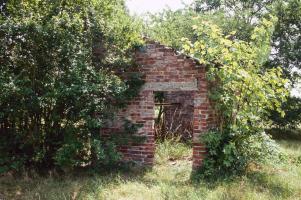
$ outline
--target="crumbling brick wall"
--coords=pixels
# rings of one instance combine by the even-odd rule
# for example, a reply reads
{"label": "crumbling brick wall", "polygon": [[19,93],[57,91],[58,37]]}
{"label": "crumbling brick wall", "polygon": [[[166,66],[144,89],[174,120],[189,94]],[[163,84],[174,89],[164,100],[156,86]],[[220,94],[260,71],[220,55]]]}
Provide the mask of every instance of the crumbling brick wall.
{"label": "crumbling brick wall", "polygon": [[[142,135],[146,137],[146,141],[140,144],[120,147],[120,150],[123,154],[125,160],[130,161],[134,161],[143,165],[152,165],[154,160],[155,143],[154,138],[154,122],[155,118],[154,107],[154,92],[158,91],[169,92],[178,92],[189,93],[188,97],[193,107],[191,118],[193,125],[193,168],[200,167],[206,152],[204,145],[200,143],[200,135],[216,124],[214,115],[214,111],[210,103],[208,96],[208,84],[205,75],[206,71],[205,66],[201,65],[195,60],[184,55],[178,53],[174,50],[156,42],[146,41],[146,45],[135,52],[135,58],[136,62],[139,66],[139,72],[143,74],[145,83],[141,90],[139,95],[135,99],[128,103],[128,107],[119,113],[119,117],[123,117],[131,121],[142,125],[137,134]],[[116,123],[109,128],[118,128],[118,123]]]}

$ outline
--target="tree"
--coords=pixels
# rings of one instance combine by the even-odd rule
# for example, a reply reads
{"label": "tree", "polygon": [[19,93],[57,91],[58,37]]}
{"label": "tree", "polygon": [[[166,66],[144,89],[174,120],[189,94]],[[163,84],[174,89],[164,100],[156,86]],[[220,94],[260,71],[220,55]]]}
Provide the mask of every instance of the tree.
{"label": "tree", "polygon": [[[225,33],[230,32],[234,30],[236,31],[236,37],[243,40],[250,40],[251,35],[254,28],[261,20],[261,18],[270,13],[272,3],[276,0],[196,0],[194,3],[194,8],[197,12],[202,14],[207,13],[212,13],[216,15],[217,13],[224,18],[221,23],[219,23]],[[219,14],[222,13],[222,15]]]}
{"label": "tree", "polygon": [[187,37],[193,39],[194,35],[192,28],[194,21],[193,19],[196,15],[192,10],[188,9],[184,9],[176,11],[169,10],[165,10],[159,14],[150,15],[150,20],[147,25],[147,27],[145,31],[150,37],[155,39],[165,44],[178,49],[182,47],[180,42],[182,37]]}
{"label": "tree", "polygon": [[[265,69],[261,66],[268,58],[270,51],[270,38],[272,33],[273,21],[263,20],[262,24],[254,29],[251,37],[252,41],[248,42],[236,39],[232,40],[230,35],[224,36],[221,29],[216,25],[206,21],[202,21],[194,26],[198,38],[196,42],[192,42],[186,39],[183,48],[188,53],[199,59],[201,63],[209,66],[210,70],[208,74],[208,78],[219,82],[216,86],[212,88],[212,97],[220,111],[221,120],[225,126],[243,127],[255,123],[257,127],[268,108],[280,108],[280,102],[284,101],[287,94],[286,90],[284,86],[287,80],[282,78],[281,68]],[[278,109],[279,113],[282,110]]]}
{"label": "tree", "polygon": [[281,68],[275,68],[267,69],[263,67],[270,54],[270,38],[273,32],[274,18],[270,17],[271,20],[264,19],[260,24],[254,28],[251,37],[251,41],[245,41],[237,39],[233,39],[233,35],[224,35],[222,29],[212,22],[200,20],[194,27],[195,32],[198,37],[196,41],[192,42],[185,38],[183,48],[185,52],[199,59],[201,63],[208,67],[208,80],[212,82],[213,86],[210,91],[210,96],[213,101],[219,117],[219,121],[220,125],[217,130],[210,132],[202,138],[205,143],[208,150],[208,155],[202,169],[205,175],[211,175],[215,174],[222,175],[244,172],[250,162],[260,162],[270,158],[275,149],[275,145],[264,132],[265,125],[263,122],[265,115],[271,110],[276,110],[282,114],[281,103],[284,102],[288,93],[285,87],[287,80],[282,78],[282,72]]}
{"label": "tree", "polygon": [[301,1],[297,0],[290,0],[288,1],[281,1],[275,5],[275,13],[278,19],[272,39],[272,43],[273,51],[271,55],[270,63],[276,66],[282,66],[286,75],[291,81],[294,86],[295,81],[299,79],[301,74],[300,69],[301,71],[301,10]]}
{"label": "tree", "polygon": [[123,80],[112,72],[117,68],[121,70],[131,65],[130,53],[133,48],[141,43],[138,27],[125,10],[123,1],[117,0],[92,1],[80,0],[75,1],[55,0],[35,0],[19,1],[10,1],[6,6],[6,13],[1,16],[0,21],[0,134],[0,172],[13,169],[18,170],[24,167],[33,167],[39,169],[43,169],[55,166],[66,167],[98,166],[118,160],[119,156],[115,148],[117,142],[109,139],[104,141],[101,136],[99,130],[127,100],[135,95],[141,82],[137,79]]}
{"label": "tree", "polygon": [[[269,14],[275,15],[278,19],[278,21],[275,26],[275,30],[272,39],[273,52],[271,56],[271,62],[276,66],[281,65],[288,78],[292,81],[295,81],[292,72],[292,68],[300,68],[300,18],[301,2],[298,0],[273,0],[257,1],[227,0],[223,1],[219,0],[195,0],[195,11],[202,13],[212,12],[216,13],[223,12],[226,18],[228,19],[222,29],[227,31],[227,27],[231,27],[232,30],[236,30],[236,35],[241,39],[250,39],[251,32],[261,19]],[[293,74],[297,76],[297,73]]]}

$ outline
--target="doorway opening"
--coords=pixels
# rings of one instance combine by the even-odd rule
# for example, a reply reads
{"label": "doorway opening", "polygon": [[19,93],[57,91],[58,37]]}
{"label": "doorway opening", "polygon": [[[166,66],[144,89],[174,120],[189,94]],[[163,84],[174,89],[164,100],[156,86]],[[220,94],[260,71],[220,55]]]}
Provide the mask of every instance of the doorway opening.
{"label": "doorway opening", "polygon": [[155,157],[157,161],[161,162],[184,163],[182,162],[191,164],[192,156],[193,123],[194,111],[194,103],[193,92],[189,91],[160,91],[154,92],[155,112],[154,134],[157,148]]}
{"label": "doorway opening", "polygon": [[193,96],[192,92],[180,91],[182,92],[158,92],[154,92],[155,104],[155,141],[163,141],[166,139],[172,139],[177,138],[182,142],[191,142],[193,134],[193,114],[194,110],[193,101]]}

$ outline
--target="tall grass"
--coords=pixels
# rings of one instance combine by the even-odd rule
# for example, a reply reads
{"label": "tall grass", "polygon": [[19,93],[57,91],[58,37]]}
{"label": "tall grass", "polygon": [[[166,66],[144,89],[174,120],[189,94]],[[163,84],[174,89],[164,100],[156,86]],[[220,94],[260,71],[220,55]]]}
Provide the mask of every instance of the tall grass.
{"label": "tall grass", "polygon": [[[276,164],[272,166],[262,166],[251,171],[246,176],[231,180],[226,180],[214,183],[199,182],[199,183],[192,182],[190,178],[191,172],[191,146],[172,141],[166,141],[157,145],[156,160],[155,166],[150,170],[143,173],[131,172],[122,173],[122,172],[89,175],[80,173],[75,175],[55,176],[51,176],[46,178],[40,177],[29,177],[15,178],[10,176],[0,177],[0,198],[5,199],[44,200],[65,200],[69,199],[90,200],[98,199],[103,200],[181,200],[187,199],[192,200],[282,200],[297,200],[301,199],[301,165],[288,159],[287,162]],[[296,158],[301,155],[301,142],[284,141],[280,141],[283,150],[288,156]]]}
{"label": "tall grass", "polygon": [[169,161],[186,160],[191,160],[192,152],[192,146],[191,144],[179,142],[179,140],[175,139],[167,139],[169,140],[165,140],[162,142],[157,143],[156,148],[156,155],[155,153],[156,158],[155,159],[156,163],[161,164],[163,164]]}

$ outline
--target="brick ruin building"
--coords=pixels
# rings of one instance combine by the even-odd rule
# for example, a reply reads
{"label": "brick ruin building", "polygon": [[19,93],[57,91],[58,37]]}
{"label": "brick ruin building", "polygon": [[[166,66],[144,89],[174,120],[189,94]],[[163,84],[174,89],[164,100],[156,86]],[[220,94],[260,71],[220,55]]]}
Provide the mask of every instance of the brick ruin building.
{"label": "brick ruin building", "polygon": [[[119,112],[118,116],[129,120],[134,123],[140,124],[143,126],[138,130],[137,134],[145,137],[146,139],[143,143],[134,145],[120,147],[120,151],[123,155],[124,161],[133,161],[142,165],[149,166],[153,165],[155,148],[154,128],[155,112],[155,107],[154,92],[162,92],[165,96],[165,100],[169,103],[176,103],[182,105],[185,120],[191,122],[193,131],[192,141],[193,143],[193,153],[192,157],[193,163],[193,168],[200,167],[206,152],[204,145],[200,143],[200,135],[210,128],[215,126],[216,122],[214,113],[208,97],[208,84],[205,76],[206,70],[204,65],[200,65],[197,60],[191,58],[179,53],[173,49],[152,41],[147,41],[145,45],[135,52],[135,60],[139,67],[139,72],[143,75],[145,83],[142,88],[138,96],[130,102],[128,104],[127,108]],[[118,129],[122,125],[116,121],[110,124],[106,130],[109,134],[111,129]],[[170,120],[170,113],[167,117],[167,120]]]}

